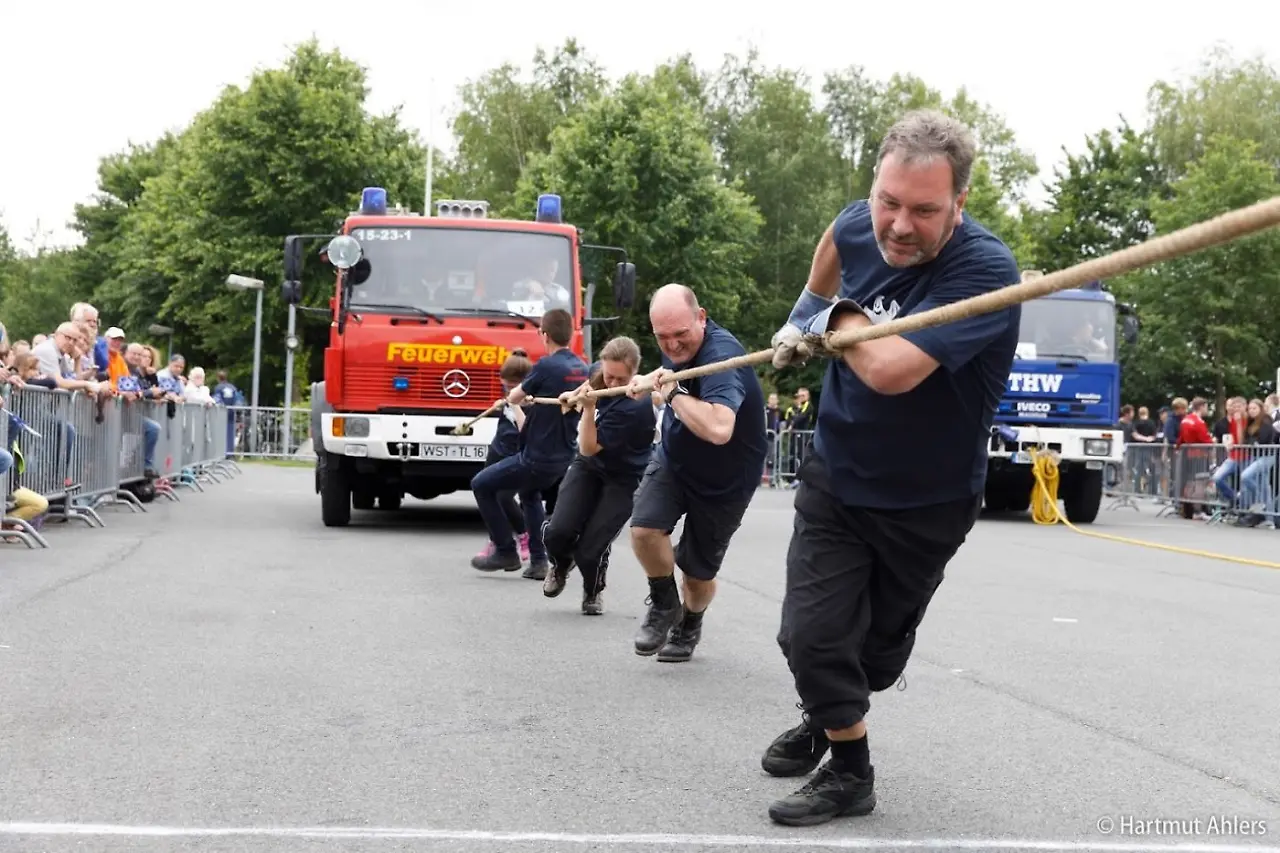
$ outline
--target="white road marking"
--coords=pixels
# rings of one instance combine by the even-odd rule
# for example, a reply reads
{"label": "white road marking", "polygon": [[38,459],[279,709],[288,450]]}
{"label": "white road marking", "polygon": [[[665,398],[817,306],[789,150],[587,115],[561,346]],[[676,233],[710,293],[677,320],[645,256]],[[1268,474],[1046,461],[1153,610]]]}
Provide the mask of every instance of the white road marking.
{"label": "white road marking", "polygon": [[1118,851],[1140,853],[1280,853],[1278,846],[1187,843],[1131,844],[1101,840],[1097,842],[1062,840],[1002,838],[883,838],[861,837],[833,838],[680,834],[605,834],[434,829],[405,827],[368,828],[358,827],[196,827],[96,824],[11,822],[0,824],[0,836],[219,837],[241,836],[280,839],[413,839],[446,842],[490,842],[502,844],[544,842],[560,845],[598,845],[681,847],[747,847],[841,850],[931,849],[935,850]]}
{"label": "white road marking", "polygon": [[1053,620],[1056,623],[1078,623],[1079,620],[1075,618],[1059,617],[1054,617]]}

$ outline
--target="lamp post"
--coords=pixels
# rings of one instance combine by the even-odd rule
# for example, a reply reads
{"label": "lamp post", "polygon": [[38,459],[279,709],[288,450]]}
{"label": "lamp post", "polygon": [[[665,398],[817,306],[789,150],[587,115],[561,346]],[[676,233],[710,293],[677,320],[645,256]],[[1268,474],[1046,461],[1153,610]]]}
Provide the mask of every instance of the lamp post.
{"label": "lamp post", "polygon": [[261,354],[261,342],[264,284],[263,280],[232,274],[224,281],[228,288],[238,291],[256,291],[254,363],[252,378],[250,427],[250,453],[257,453],[258,425],[259,386]]}
{"label": "lamp post", "polygon": [[292,451],[292,439],[291,426],[294,354],[301,344],[296,332],[296,304],[290,303],[288,307],[288,322],[286,339],[285,398],[284,425],[284,436],[283,443],[285,455],[290,455]]}
{"label": "lamp post", "polygon": [[[148,332],[153,335],[160,336],[167,336],[168,340],[167,349],[168,349],[167,360],[172,360],[173,352],[173,340],[174,328],[158,324],[151,324],[148,328]],[[154,369],[158,370],[161,365],[155,365]]]}

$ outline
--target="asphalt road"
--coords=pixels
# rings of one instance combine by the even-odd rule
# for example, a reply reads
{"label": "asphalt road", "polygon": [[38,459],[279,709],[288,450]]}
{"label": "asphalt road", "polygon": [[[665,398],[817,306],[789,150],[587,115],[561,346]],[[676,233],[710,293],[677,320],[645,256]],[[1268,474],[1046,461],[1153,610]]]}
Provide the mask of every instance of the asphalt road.
{"label": "asphalt road", "polygon": [[[635,656],[631,645],[647,589],[625,538],[616,549],[603,618],[581,617],[576,587],[548,602],[535,581],[475,573],[467,562],[484,538],[469,495],[409,505],[399,514],[359,513],[348,530],[324,529],[309,471],[247,464],[241,477],[142,514],[107,510],[107,529],[54,529],[47,552],[0,545],[0,849],[24,851],[478,851],[874,849],[1280,849],[1280,570],[1170,553],[1036,526],[1028,519],[983,519],[955,562],[926,620],[904,689],[876,695],[869,720],[880,807],[872,816],[805,830],[774,827],[764,809],[800,783],[764,776],[758,760],[769,740],[798,719],[789,675],[775,643],[791,495],[761,490],[734,545],[695,660],[679,666]],[[1144,508],[1107,511],[1093,531],[1280,562],[1280,533],[1163,519]],[[1262,835],[1226,831],[1214,820],[1262,821]],[[1183,820],[1182,834],[1145,822]]]}

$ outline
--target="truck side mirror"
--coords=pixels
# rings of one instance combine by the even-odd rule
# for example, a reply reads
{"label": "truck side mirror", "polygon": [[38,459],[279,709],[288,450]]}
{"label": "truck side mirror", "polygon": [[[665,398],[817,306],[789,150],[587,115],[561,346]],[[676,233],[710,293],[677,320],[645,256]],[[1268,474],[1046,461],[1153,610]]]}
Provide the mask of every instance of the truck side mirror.
{"label": "truck side mirror", "polygon": [[303,245],[301,239],[296,236],[290,236],[285,239],[284,256],[284,280],[289,281],[299,281],[301,277],[303,261],[302,256]]}
{"label": "truck side mirror", "polygon": [[1138,318],[1131,314],[1124,317],[1122,323],[1122,333],[1124,341],[1130,345],[1136,344],[1139,334],[1140,324]]}
{"label": "truck side mirror", "polygon": [[636,269],[634,264],[627,262],[617,264],[613,285],[615,307],[619,310],[628,310],[634,305],[636,278]]}

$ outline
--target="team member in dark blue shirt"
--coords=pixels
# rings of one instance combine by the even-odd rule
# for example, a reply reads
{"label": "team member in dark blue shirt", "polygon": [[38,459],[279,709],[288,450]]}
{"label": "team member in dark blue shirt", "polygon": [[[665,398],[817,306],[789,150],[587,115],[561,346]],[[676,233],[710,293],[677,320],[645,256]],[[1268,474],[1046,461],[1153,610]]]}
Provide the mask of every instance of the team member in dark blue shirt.
{"label": "team member in dark blue shirt", "polygon": [[[519,435],[519,450],[517,454],[479,472],[471,481],[471,488],[494,547],[493,553],[472,558],[472,566],[483,571],[513,571],[522,567],[522,562],[510,525],[500,505],[499,493],[514,489],[519,497],[529,536],[530,565],[523,577],[544,580],[549,565],[542,535],[545,512],[542,493],[561,479],[574,456],[579,416],[578,412],[563,413],[558,406],[534,405],[529,408]],[[508,402],[518,406],[528,397],[555,397],[577,388],[589,378],[586,363],[568,348],[573,332],[573,317],[565,310],[555,309],[545,313],[539,329],[547,354],[537,361],[525,379],[508,394]]]}
{"label": "team member in dark blue shirt", "polygon": [[[576,563],[583,580],[582,613],[593,616],[603,613],[602,595],[611,546],[632,512],[632,499],[651,455],[656,423],[652,401],[615,396],[584,400],[578,438],[579,453],[562,480],[557,504],[543,535],[552,566],[544,582],[543,595],[554,598],[563,591],[569,571]],[[638,368],[641,355],[637,342],[625,336],[610,340],[601,351],[599,369],[579,391],[628,386]]]}
{"label": "team member in dark blue shirt", "polygon": [[[898,683],[915,643],[916,632],[947,565],[966,538],[981,508],[991,424],[1011,370],[1021,312],[1015,307],[927,329],[868,341],[845,350],[827,369],[819,405],[813,451],[800,467],[779,640],[805,711],[801,724],[775,739],[761,760],[766,771],[777,776],[805,775],[816,768],[829,747],[833,757],[805,787],[769,807],[773,821],[803,826],[872,811],[876,802],[865,723],[870,694]],[[841,212],[818,244],[808,282],[786,325],[774,337],[775,366],[784,366],[821,333],[880,323],[1015,284],[1021,279],[1014,256],[1001,241],[962,212],[975,150],[968,128],[936,112],[919,112],[903,118],[883,139],[869,201],[859,201]]]}
{"label": "team member in dark blue shirt", "polygon": [[[649,577],[651,606],[635,639],[635,653],[670,662],[689,660],[700,639],[704,613],[715,594],[715,581],[730,542],[761,482],[767,448],[764,394],[755,371],[750,366],[711,374],[682,384],[665,380],[665,374],[746,354],[742,346],[729,331],[709,320],[689,287],[670,283],[655,291],[650,304],[650,321],[661,351],[663,367],[641,380],[633,380],[630,397],[650,401],[650,384],[662,393],[666,402],[661,438],[635,495],[631,524],[633,549]],[[685,517],[681,540],[673,553],[670,536],[681,516]],[[673,574],[677,565],[684,575],[683,606]]]}

